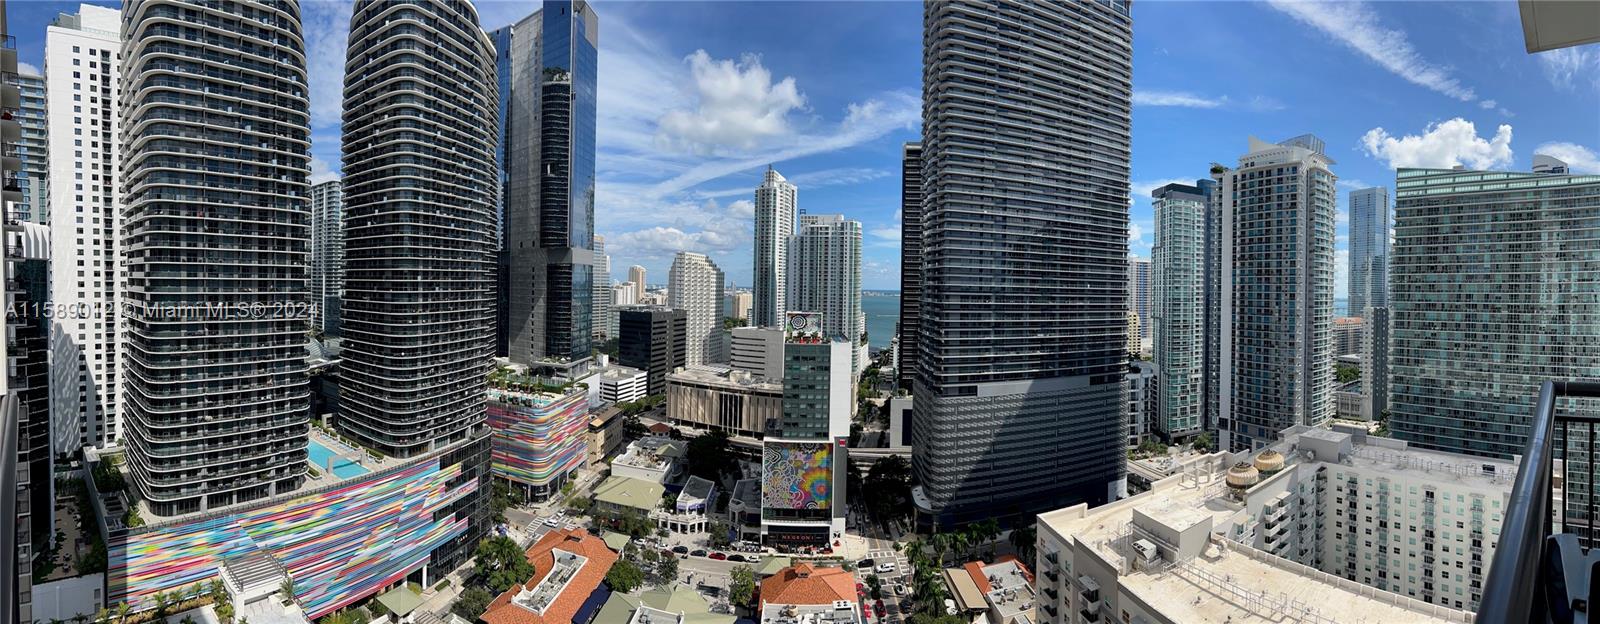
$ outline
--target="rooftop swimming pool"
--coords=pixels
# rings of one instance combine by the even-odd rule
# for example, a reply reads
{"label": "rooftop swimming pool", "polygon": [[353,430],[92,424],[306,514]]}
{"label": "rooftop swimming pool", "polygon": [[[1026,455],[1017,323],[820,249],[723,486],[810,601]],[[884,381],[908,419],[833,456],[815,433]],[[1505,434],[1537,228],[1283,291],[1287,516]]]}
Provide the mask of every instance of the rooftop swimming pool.
{"label": "rooftop swimming pool", "polygon": [[368,469],[345,457],[337,454],[316,440],[311,440],[308,446],[309,462],[321,471],[330,471],[329,459],[333,460],[331,471],[338,478],[345,479],[368,473]]}

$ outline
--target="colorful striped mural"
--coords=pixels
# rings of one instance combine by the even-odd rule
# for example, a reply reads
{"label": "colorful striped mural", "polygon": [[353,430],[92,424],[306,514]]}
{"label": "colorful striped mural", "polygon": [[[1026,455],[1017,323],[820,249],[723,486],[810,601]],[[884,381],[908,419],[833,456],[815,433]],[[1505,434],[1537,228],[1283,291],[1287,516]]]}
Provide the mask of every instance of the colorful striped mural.
{"label": "colorful striped mural", "polygon": [[588,395],[583,392],[575,392],[564,396],[520,393],[490,390],[487,422],[493,430],[492,471],[494,476],[533,486],[544,486],[580,466],[587,451],[587,429]]}
{"label": "colorful striped mural", "polygon": [[441,469],[437,458],[395,470],[342,482],[339,487],[275,505],[215,518],[178,523],[112,539],[108,576],[109,604],[127,601],[136,610],[152,607],[155,593],[182,589],[215,578],[223,560],[259,549],[273,555],[295,580],[296,597],[308,616],[316,618],[361,599],[401,579],[427,562],[432,551],[468,530],[468,519],[448,515],[435,519],[435,513],[476,490],[478,481],[469,479],[451,488],[450,483],[463,473],[461,463]]}

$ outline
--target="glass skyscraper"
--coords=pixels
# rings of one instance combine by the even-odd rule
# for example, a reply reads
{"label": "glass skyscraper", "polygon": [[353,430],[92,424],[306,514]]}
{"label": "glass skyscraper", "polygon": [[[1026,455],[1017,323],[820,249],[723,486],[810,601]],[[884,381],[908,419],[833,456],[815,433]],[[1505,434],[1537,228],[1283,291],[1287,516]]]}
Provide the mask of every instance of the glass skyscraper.
{"label": "glass skyscraper", "polygon": [[509,357],[516,363],[533,364],[542,360],[572,362],[588,358],[591,352],[593,269],[598,43],[598,18],[587,1],[551,0],[536,14],[513,26],[510,132],[508,183],[513,192],[507,208],[510,230],[505,234],[511,262],[508,288]]}
{"label": "glass skyscraper", "polygon": [[1397,172],[1390,312],[1390,426],[1396,437],[1425,448],[1502,458],[1521,453],[1542,381],[1600,378],[1600,217],[1600,176],[1459,170],[1401,168]]}
{"label": "glass skyscraper", "polygon": [[1320,139],[1307,135],[1274,144],[1251,137],[1249,152],[1239,158],[1237,169],[1216,171],[1215,209],[1220,210],[1221,295],[1219,448],[1223,450],[1255,450],[1273,442],[1280,431],[1297,424],[1320,425],[1334,416],[1332,304],[1334,280],[1335,179]]}
{"label": "glass skyscraper", "polygon": [[[345,235],[345,291],[340,328],[344,336],[339,427],[364,445],[391,456],[412,457],[475,438],[486,416],[486,380],[493,350],[495,224],[499,189],[494,150],[498,137],[493,47],[470,4],[446,0],[361,0],[352,15],[345,93],[343,138]],[[447,68],[435,66],[431,58],[461,59]]]}
{"label": "glass skyscraper", "polygon": [[127,463],[143,502],[155,516],[202,511],[292,491],[305,479],[309,402],[305,340],[309,299],[306,268],[310,249],[309,170],[309,110],[305,54],[297,2],[142,0],[125,8],[122,85],[124,259],[127,271],[123,360]]}
{"label": "glass skyscraper", "polygon": [[500,133],[495,149],[495,155],[498,171],[500,194],[496,212],[495,238],[497,247],[495,277],[495,356],[507,357],[509,348],[509,306],[510,250],[507,238],[509,227],[507,211],[511,198],[508,152],[512,130],[510,121],[513,70],[512,55],[514,26],[507,25],[488,33],[495,50],[495,65],[498,90],[498,114]]}
{"label": "glass skyscraper", "polygon": [[1390,202],[1387,188],[1376,187],[1352,191],[1349,195],[1349,200],[1348,315],[1364,317],[1366,308],[1388,306],[1388,268],[1390,249]]}
{"label": "glass skyscraper", "polygon": [[1158,406],[1152,426],[1168,442],[1184,439],[1200,434],[1205,425],[1205,382],[1206,226],[1209,210],[1210,179],[1195,185],[1169,184],[1154,190],[1155,239],[1152,251],[1152,333],[1154,337],[1153,353],[1159,376]]}
{"label": "glass skyscraper", "polygon": [[907,142],[903,149],[901,189],[902,211],[900,272],[901,282],[898,336],[899,366],[897,373],[897,386],[908,391],[913,387],[916,371],[918,336],[920,329],[920,309],[922,274],[922,152],[921,143]]}
{"label": "glass skyscraper", "polygon": [[913,492],[920,524],[953,525],[995,516],[1021,516],[1083,502],[1098,506],[1118,494],[1124,474],[1127,385],[1128,207],[1130,147],[1132,25],[1126,1],[1050,3],[941,1],[924,4],[923,65],[923,290],[914,401],[914,468],[920,484]]}

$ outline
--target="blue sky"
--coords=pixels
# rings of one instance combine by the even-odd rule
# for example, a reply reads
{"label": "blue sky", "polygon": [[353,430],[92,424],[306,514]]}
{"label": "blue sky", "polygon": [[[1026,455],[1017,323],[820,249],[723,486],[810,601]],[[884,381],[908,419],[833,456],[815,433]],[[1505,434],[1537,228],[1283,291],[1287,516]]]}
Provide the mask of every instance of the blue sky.
{"label": "blue sky", "polygon": [[[617,279],[634,263],[648,268],[651,282],[662,283],[673,252],[684,249],[707,252],[736,284],[750,284],[750,195],[769,162],[800,187],[800,206],[812,213],[841,212],[864,223],[864,286],[895,289],[898,283],[899,145],[919,136],[921,3],[596,2],[601,24],[597,230],[606,237]],[[1527,169],[1536,149],[1561,155],[1581,171],[1600,172],[1600,45],[1527,55],[1513,2],[1134,2],[1135,93],[1130,252],[1147,256],[1154,234],[1148,192],[1160,184],[1204,177],[1211,161],[1233,165],[1251,134],[1273,141],[1308,132],[1324,138],[1342,189],[1393,184],[1393,167],[1466,165],[1473,168]],[[305,1],[313,106],[315,174],[325,178],[338,170],[339,99],[349,3]],[[45,23],[71,3],[12,2],[10,22],[25,62],[39,64]],[[483,25],[490,29],[513,22],[539,6],[533,2],[479,2]],[[1341,194],[1339,293],[1344,293],[1345,201]]]}

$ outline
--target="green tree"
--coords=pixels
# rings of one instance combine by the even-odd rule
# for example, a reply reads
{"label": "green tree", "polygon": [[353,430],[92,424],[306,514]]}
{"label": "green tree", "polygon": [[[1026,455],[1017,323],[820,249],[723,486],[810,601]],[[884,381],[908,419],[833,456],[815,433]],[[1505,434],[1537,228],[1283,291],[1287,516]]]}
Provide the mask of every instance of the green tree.
{"label": "green tree", "polygon": [[627,593],[642,585],[644,581],[643,571],[633,561],[621,560],[612,566],[605,578],[606,583],[610,586],[613,591]]}
{"label": "green tree", "polygon": [[217,615],[224,623],[231,622],[234,615],[234,608],[231,604],[225,603],[214,608]]}
{"label": "green tree", "polygon": [[869,592],[869,596],[874,600],[882,600],[882,580],[875,574],[869,574],[864,580]]}
{"label": "green tree", "polygon": [[1359,379],[1361,374],[1359,367],[1342,363],[1336,365],[1336,371],[1337,381],[1341,384],[1348,383]]}
{"label": "green tree", "polygon": [[1212,452],[1214,449],[1214,440],[1209,432],[1203,432],[1193,440],[1191,447],[1193,450],[1201,452]]}
{"label": "green tree", "polygon": [[126,624],[128,618],[131,610],[131,608],[129,604],[125,602],[117,604],[116,610],[118,622]]}
{"label": "green tree", "polygon": [[669,587],[676,582],[679,569],[679,559],[675,556],[663,556],[657,563],[654,570],[658,586]]}
{"label": "green tree", "polygon": [[732,568],[730,576],[729,599],[733,604],[746,607],[751,607],[756,585],[754,570],[748,565],[740,565]]}
{"label": "green tree", "polygon": [[911,505],[911,470],[909,462],[903,457],[898,455],[890,455],[875,460],[866,476],[863,491],[872,493],[866,500],[867,510],[870,516],[885,526],[897,519],[909,516]]}
{"label": "green tree", "polygon": [[687,446],[686,453],[691,474],[695,475],[716,483],[721,483],[723,475],[737,473],[738,467],[737,460],[732,453],[728,434],[722,431],[711,431],[691,439]]}
{"label": "green tree", "polygon": [[470,621],[476,621],[487,609],[495,596],[481,587],[471,586],[465,589],[456,599],[451,608],[452,612]]}
{"label": "green tree", "polygon": [[280,590],[286,600],[293,602],[297,601],[295,588],[295,584],[292,578],[286,575],[285,579],[280,586]]}
{"label": "green tree", "polygon": [[496,593],[504,592],[514,585],[525,582],[535,574],[534,566],[528,562],[525,554],[515,541],[506,536],[496,536],[481,540],[475,552],[479,573],[489,588]]}

